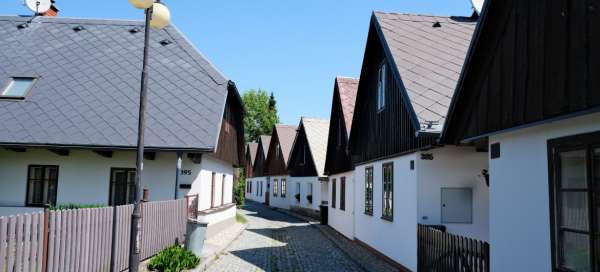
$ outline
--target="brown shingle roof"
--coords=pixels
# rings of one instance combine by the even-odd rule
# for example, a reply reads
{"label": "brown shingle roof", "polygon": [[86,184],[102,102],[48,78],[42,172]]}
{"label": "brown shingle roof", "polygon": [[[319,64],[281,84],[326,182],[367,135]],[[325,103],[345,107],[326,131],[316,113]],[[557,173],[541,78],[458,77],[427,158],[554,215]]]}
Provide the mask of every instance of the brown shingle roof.
{"label": "brown shingle roof", "polygon": [[351,128],[355,105],[358,88],[359,83],[359,79],[355,78],[337,76],[336,79],[336,83],[338,87],[343,114],[345,121],[347,133],[349,137]]}
{"label": "brown shingle roof", "polygon": [[[454,93],[476,24],[475,20],[466,20],[466,18],[460,18],[424,15],[375,12],[375,16],[380,26],[411,103],[422,129],[434,131],[440,131],[444,124],[451,99]],[[438,123],[430,128],[426,128],[427,121],[433,121]],[[434,23],[439,23],[441,27],[433,27]]]}
{"label": "brown shingle roof", "polygon": [[304,117],[300,120],[306,134],[307,141],[310,149],[317,172],[319,176],[324,176],[325,162],[326,158],[328,138],[329,128],[329,120],[314,118]]}
{"label": "brown shingle roof", "polygon": [[297,133],[297,126],[279,124],[275,126],[279,140],[280,145],[285,164],[287,166],[291,150]]}
{"label": "brown shingle roof", "polygon": [[250,143],[249,142],[248,147],[250,154],[250,162],[253,167],[256,158],[258,146],[258,143]]}
{"label": "brown shingle roof", "polygon": [[264,156],[266,159],[268,152],[271,139],[271,136],[267,135],[261,135],[260,138],[260,140],[262,144]]}

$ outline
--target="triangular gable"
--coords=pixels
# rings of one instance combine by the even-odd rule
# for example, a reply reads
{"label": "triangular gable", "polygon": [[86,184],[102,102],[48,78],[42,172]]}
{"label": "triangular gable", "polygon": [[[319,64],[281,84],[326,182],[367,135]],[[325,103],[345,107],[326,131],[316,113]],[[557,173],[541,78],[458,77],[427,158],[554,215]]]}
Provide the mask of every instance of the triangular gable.
{"label": "triangular gable", "polygon": [[293,145],[292,151],[290,155],[290,162],[288,166],[288,169],[299,167],[298,162],[304,160],[298,156],[303,156],[302,152],[305,144],[307,151],[307,160],[311,160],[305,164],[314,166],[314,172],[319,176],[324,176],[325,164],[327,148],[327,144],[329,129],[329,121],[327,120],[314,118],[307,118],[303,117],[300,122],[299,131]]}

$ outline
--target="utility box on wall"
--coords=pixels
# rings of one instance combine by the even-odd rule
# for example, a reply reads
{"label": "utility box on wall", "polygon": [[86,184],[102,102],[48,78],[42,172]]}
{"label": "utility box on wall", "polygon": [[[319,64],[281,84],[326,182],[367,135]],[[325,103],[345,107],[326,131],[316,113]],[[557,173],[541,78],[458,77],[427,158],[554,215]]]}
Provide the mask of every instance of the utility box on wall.
{"label": "utility box on wall", "polygon": [[473,220],[472,219],[473,210],[472,201],[473,203],[472,194],[472,188],[441,188],[441,215],[442,223],[472,224]]}

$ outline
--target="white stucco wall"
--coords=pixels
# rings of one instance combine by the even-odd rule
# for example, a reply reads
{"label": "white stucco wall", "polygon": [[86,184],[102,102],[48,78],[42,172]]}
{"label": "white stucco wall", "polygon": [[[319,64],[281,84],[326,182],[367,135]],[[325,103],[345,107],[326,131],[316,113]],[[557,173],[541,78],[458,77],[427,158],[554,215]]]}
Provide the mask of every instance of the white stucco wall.
{"label": "white stucco wall", "polygon": [[[0,149],[0,200],[0,206],[25,206],[28,166],[36,164],[43,165],[59,165],[59,171],[57,193],[57,204],[108,204],[109,198],[111,168],[135,168],[135,152],[114,152],[113,158],[106,158],[92,152],[83,150],[72,150],[69,156],[60,156],[44,149],[28,149],[23,153]],[[156,153],[156,160],[146,160],[142,178],[142,186],[149,189],[149,199],[153,201],[174,199],[176,164],[176,153]]]}
{"label": "white stucco wall", "polygon": [[[13,207],[21,207],[25,205],[25,200],[27,184],[28,165],[59,165],[59,170],[57,192],[57,204],[108,204],[109,198],[111,168],[135,168],[135,151],[124,151],[114,152],[112,158],[106,158],[87,150],[71,150],[70,156],[60,156],[44,149],[28,149],[23,154],[0,148],[0,207],[4,206],[9,208],[0,208],[0,214],[19,212]],[[182,161],[182,170],[189,170],[189,175],[180,175],[180,184],[192,184],[192,190],[179,189],[179,198],[183,198],[187,194],[201,193],[200,202],[202,210],[210,207],[210,188],[212,171],[216,172],[216,203],[221,203],[221,182],[225,173],[225,203],[232,203],[233,177],[233,166],[205,154],[201,164],[194,164],[184,155]],[[155,160],[145,160],[142,178],[142,187],[149,189],[149,201],[169,200],[175,198],[176,152],[157,152]]]}
{"label": "white stucco wall", "polygon": [[[368,164],[357,166],[355,170],[355,182],[356,186],[355,197],[355,237],[380,252],[411,270],[416,271],[417,267],[417,198],[416,171],[410,171],[410,161],[416,159],[415,153],[387,160],[378,161]],[[393,222],[381,219],[382,211],[382,163],[394,162],[394,199]],[[373,183],[374,187],[373,200],[374,209],[373,216],[365,215],[364,210],[365,184],[365,169],[369,166],[373,166]]]}
{"label": "white stucco wall", "polygon": [[[290,205],[307,209],[318,210],[321,203],[321,181],[318,180],[318,177],[290,177],[288,180],[288,198],[290,198]],[[297,201],[295,197],[298,182],[300,185],[300,202]],[[308,202],[307,195],[311,194],[309,184],[312,184],[312,203]]]}
{"label": "white stucco wall", "polygon": [[[232,203],[233,177],[233,167],[227,163],[219,160],[204,154],[201,164],[195,164],[188,160],[184,160],[182,169],[197,169],[192,171],[192,175],[186,176],[181,183],[192,184],[192,188],[189,190],[188,194],[192,195],[199,194],[200,198],[199,197],[198,209],[201,211],[206,210],[211,208],[211,197],[212,175],[215,172],[215,192],[214,201],[215,207],[221,206],[221,203],[227,204]],[[223,182],[225,182],[225,191],[222,195]],[[222,196],[224,196],[224,200],[222,203]]]}
{"label": "white stucco wall", "polygon": [[[427,225],[446,225],[447,232],[481,240],[489,241],[489,190],[481,173],[483,169],[488,169],[488,160],[487,153],[476,151],[474,147],[466,147],[447,146],[421,152],[417,156],[416,162],[418,191],[418,222]],[[472,224],[442,224],[441,219],[441,192],[441,188],[472,188]],[[433,155],[433,160],[421,160],[421,153]]]}
{"label": "white stucco wall", "polygon": [[[252,178],[248,178],[246,181],[247,184],[252,182],[252,192],[248,193],[247,191],[246,193],[246,199],[247,199],[261,203],[265,203],[265,199],[264,194],[266,194],[266,177],[254,177]],[[261,189],[260,187],[262,187],[262,191]]]}
{"label": "white stucco wall", "polygon": [[[354,205],[356,204],[354,200],[354,190],[355,186],[354,177],[354,171],[329,176],[328,188],[329,196],[322,196],[328,199],[329,204],[328,213],[328,225],[329,225],[348,238],[352,240],[354,239]],[[341,197],[341,183],[340,181],[341,177],[345,177],[346,181],[346,190],[345,195],[346,197],[345,210],[341,210],[339,205]],[[331,194],[333,191],[332,187],[334,178],[336,181],[336,207],[332,208],[332,202]]]}
{"label": "white stucco wall", "polygon": [[[269,194],[270,194],[269,199],[269,206],[275,207],[283,209],[290,209],[290,203],[295,200],[293,195],[293,191],[289,191],[295,189],[290,185],[294,183],[290,181],[290,176],[270,176],[269,179],[271,184]],[[287,192],[285,197],[281,197],[281,181],[282,177],[286,179]],[[278,183],[277,188],[277,196],[273,196],[273,191],[275,187],[274,183],[276,179]]]}
{"label": "white stucco wall", "polygon": [[551,139],[597,131],[600,131],[600,113],[596,113],[545,124],[496,135],[490,137],[489,144],[501,143],[501,157],[490,161],[490,202],[491,210],[490,215],[491,265],[492,271],[551,271],[551,253],[549,207],[549,181],[548,172],[547,141]]}

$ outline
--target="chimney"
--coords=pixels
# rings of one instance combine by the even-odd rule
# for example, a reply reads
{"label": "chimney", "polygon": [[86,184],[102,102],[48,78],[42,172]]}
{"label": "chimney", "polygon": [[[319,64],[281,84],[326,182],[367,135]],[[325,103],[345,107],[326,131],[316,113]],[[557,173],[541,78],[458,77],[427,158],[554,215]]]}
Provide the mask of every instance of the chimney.
{"label": "chimney", "polygon": [[50,9],[44,13],[40,14],[43,16],[51,17],[55,17],[59,15],[58,14],[59,10],[57,9],[55,4],[55,0],[51,0],[51,4],[52,2]]}

